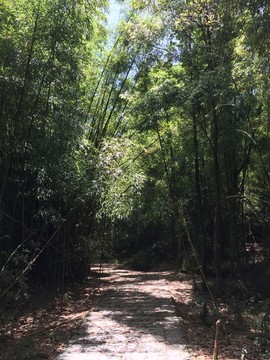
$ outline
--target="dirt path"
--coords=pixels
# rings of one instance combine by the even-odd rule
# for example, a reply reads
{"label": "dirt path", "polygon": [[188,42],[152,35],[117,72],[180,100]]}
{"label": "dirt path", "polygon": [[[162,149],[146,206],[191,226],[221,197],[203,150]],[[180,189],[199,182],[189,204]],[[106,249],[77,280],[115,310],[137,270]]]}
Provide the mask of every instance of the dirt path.
{"label": "dirt path", "polygon": [[168,284],[167,272],[153,272],[147,273],[137,272],[120,269],[114,266],[106,266],[103,271],[102,281],[105,285],[95,307],[85,318],[80,329],[74,336],[65,351],[56,360],[104,360],[109,359],[120,360],[189,360],[189,355],[182,339],[179,321],[175,314],[175,310]]}

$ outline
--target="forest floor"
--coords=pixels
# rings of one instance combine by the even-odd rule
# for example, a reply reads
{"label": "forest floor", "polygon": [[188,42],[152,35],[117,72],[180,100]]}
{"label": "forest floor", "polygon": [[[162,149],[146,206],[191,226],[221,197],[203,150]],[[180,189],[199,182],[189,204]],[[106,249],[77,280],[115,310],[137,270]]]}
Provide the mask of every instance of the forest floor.
{"label": "forest floor", "polygon": [[[215,322],[219,316],[223,325],[219,337],[219,360],[226,360],[255,360],[270,359],[270,340],[264,335],[263,322],[270,301],[262,301],[242,299],[215,299],[219,314],[215,315],[210,297],[200,289],[199,279],[195,279],[197,285],[195,290],[194,282],[191,276],[166,269],[159,269],[158,273],[163,276],[176,308],[176,312],[183,330],[183,335],[189,350],[191,360],[212,360],[215,334]],[[38,288],[32,295],[28,295],[24,300],[18,300],[15,307],[13,305],[1,312],[0,335],[0,360],[35,360],[44,359],[53,360],[66,348],[69,341],[76,332],[80,329],[85,318],[94,311],[96,304],[108,289],[110,281],[105,277],[90,276],[85,282],[66,287],[64,291],[58,290],[54,292]],[[127,270],[131,276],[138,273],[131,270]],[[147,273],[142,273],[147,280]],[[245,351],[245,358],[240,356]]]}

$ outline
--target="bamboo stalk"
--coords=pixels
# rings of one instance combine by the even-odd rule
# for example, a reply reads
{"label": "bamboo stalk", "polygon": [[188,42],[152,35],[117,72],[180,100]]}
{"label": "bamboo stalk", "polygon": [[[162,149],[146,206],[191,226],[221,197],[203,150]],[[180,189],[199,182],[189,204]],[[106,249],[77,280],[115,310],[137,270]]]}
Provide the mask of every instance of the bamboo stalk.
{"label": "bamboo stalk", "polygon": [[215,334],[214,349],[213,360],[218,360],[218,340],[219,330],[221,322],[221,320],[217,320],[216,323],[216,330]]}

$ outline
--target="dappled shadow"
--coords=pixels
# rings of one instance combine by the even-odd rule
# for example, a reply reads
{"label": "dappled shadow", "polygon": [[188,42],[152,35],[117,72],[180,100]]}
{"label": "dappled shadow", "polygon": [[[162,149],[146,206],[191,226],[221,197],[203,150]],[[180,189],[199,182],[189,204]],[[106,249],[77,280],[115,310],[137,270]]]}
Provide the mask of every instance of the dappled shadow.
{"label": "dappled shadow", "polygon": [[[152,296],[145,292],[133,290],[109,290],[105,293],[99,305],[99,309],[107,311],[107,316],[108,316],[119,324],[123,324],[126,327],[140,331],[142,330],[154,336],[157,336],[160,340],[165,326],[167,330],[178,330],[178,323],[174,317],[174,309],[170,297],[160,297]],[[182,343],[180,338],[175,337],[167,341],[171,344],[177,344]]]}
{"label": "dappled shadow", "polygon": [[121,273],[121,280],[117,282],[119,283],[123,283],[123,284],[132,282],[137,283],[141,283],[141,282],[145,283],[149,281],[155,281],[163,279],[169,280],[169,274],[163,273],[162,274],[160,273],[153,272],[149,273],[135,272],[137,273],[132,272],[132,274],[126,273]]}
{"label": "dappled shadow", "polygon": [[[159,354],[163,345],[177,349],[186,343],[192,352],[203,359],[212,359],[215,333],[215,323],[218,317],[212,312],[213,308],[209,295],[202,291],[199,276],[194,277],[198,286],[194,288],[194,283],[192,277],[186,274],[178,274],[166,271],[159,272],[143,272],[111,268],[111,275],[103,280],[108,281],[109,286],[105,286],[99,301],[98,307],[94,309],[84,322],[83,331],[74,339],[73,344],[78,352],[108,354],[108,358],[115,357],[119,354],[143,353],[146,349]],[[251,342],[247,342],[247,329],[234,328],[238,325],[234,318],[234,314],[224,304],[220,304],[221,314],[225,327],[219,337],[219,343],[220,359],[241,358],[241,350],[244,344],[248,351],[246,359],[253,360],[256,353],[255,345]],[[205,302],[208,306],[209,312],[207,318],[203,320],[201,312]],[[164,287],[169,288],[172,292],[163,291]],[[181,333],[182,326],[185,330],[184,338]],[[172,306],[172,296],[176,307]],[[175,307],[177,315],[178,319],[175,318]],[[179,359],[187,358],[180,355]],[[78,339],[82,343],[78,346]],[[98,327],[94,326],[97,321]]]}
{"label": "dappled shadow", "polygon": [[[194,290],[192,279],[189,275],[167,271],[147,272],[133,271],[105,265],[100,275],[99,269],[93,269],[90,277],[82,284],[75,284],[62,291],[40,293],[27,300],[25,305],[18,303],[9,316],[5,315],[1,324],[0,355],[1,360],[82,359],[90,358],[95,359],[127,359],[132,360],[146,358],[145,352],[152,352],[152,359],[167,359],[163,349],[176,349],[177,355],[171,359],[186,359],[178,355],[179,350],[185,342],[195,354],[205,360],[212,359],[216,317],[211,316],[211,298],[199,288],[200,279],[196,277],[198,288]],[[226,334],[221,332],[219,341],[220,359],[240,358],[242,346],[248,349],[247,360],[257,359],[255,337],[259,337],[257,332],[250,333],[247,328],[236,328],[238,324],[232,312],[226,304],[219,304],[230,343],[228,343]],[[206,324],[202,321],[200,312],[205,301],[210,312]]]}
{"label": "dappled shadow", "polygon": [[[62,351],[66,346],[73,334],[81,328],[82,322],[85,317],[93,307],[93,298],[98,299],[99,293],[97,289],[98,282],[96,278],[90,277],[81,284],[71,284],[63,289],[52,290],[38,289],[31,296],[12,305],[1,318],[0,329],[0,360],[33,360],[44,359],[55,360],[58,353]],[[107,283],[104,277],[103,284]]]}
{"label": "dappled shadow", "polygon": [[[83,322],[83,325],[73,338],[69,347],[58,359],[70,359],[73,353],[80,354],[92,354],[94,359],[94,354],[104,354],[110,357],[144,353],[163,354],[162,359],[167,359],[167,353],[171,351],[177,351],[178,354],[183,356],[178,359],[187,359],[183,344],[184,344],[179,325],[179,320],[175,314],[175,309],[163,274],[154,272],[148,273],[137,272],[113,268],[111,271],[111,276],[105,280],[109,280],[109,285],[104,288],[98,302],[95,307]],[[109,272],[106,267],[105,273]],[[101,285],[103,280],[101,277]]]}

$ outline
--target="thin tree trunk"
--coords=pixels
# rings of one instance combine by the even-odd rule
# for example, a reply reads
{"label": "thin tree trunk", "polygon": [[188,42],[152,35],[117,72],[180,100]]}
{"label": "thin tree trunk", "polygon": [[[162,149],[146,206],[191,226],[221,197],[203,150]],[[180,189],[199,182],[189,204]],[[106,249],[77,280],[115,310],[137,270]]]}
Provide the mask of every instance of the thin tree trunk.
{"label": "thin tree trunk", "polygon": [[217,279],[220,279],[221,261],[220,253],[221,247],[221,188],[220,179],[219,156],[219,145],[218,147],[219,134],[218,117],[215,109],[215,105],[213,102],[213,160],[214,170],[215,192],[215,205],[214,228],[213,242],[214,250],[214,256],[216,275]]}
{"label": "thin tree trunk", "polygon": [[[192,116],[193,122],[193,135],[194,155],[194,159],[195,181],[195,187],[196,195],[198,210],[199,232],[200,248],[200,259],[202,271],[205,276],[207,271],[206,266],[206,236],[204,228],[202,194],[200,176],[199,156],[198,141],[198,136],[197,132],[198,128],[195,112],[194,111]],[[203,283],[204,285],[204,278]]]}

